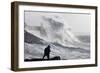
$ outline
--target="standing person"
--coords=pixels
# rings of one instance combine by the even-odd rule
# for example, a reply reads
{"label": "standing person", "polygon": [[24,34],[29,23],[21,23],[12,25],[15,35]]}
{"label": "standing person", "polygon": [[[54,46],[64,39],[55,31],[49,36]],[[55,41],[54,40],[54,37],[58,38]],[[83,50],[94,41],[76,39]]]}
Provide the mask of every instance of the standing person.
{"label": "standing person", "polygon": [[50,45],[49,45],[45,48],[44,53],[43,60],[46,55],[48,60],[50,59]]}

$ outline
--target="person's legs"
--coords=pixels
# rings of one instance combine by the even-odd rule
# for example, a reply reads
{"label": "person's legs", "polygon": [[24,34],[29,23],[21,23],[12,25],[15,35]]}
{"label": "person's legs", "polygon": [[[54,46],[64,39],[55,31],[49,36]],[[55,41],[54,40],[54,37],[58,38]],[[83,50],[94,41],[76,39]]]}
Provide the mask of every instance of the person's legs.
{"label": "person's legs", "polygon": [[49,61],[49,55],[48,53],[47,58]]}
{"label": "person's legs", "polygon": [[45,53],[42,59],[44,59],[45,55],[46,56]]}

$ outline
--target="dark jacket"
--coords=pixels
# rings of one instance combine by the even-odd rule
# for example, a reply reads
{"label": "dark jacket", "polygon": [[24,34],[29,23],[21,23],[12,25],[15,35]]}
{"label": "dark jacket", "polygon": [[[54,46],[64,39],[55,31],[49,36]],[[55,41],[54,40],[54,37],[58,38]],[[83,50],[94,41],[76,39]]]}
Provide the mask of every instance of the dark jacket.
{"label": "dark jacket", "polygon": [[44,51],[45,55],[48,55],[50,52],[50,46],[49,46],[47,47],[46,47]]}

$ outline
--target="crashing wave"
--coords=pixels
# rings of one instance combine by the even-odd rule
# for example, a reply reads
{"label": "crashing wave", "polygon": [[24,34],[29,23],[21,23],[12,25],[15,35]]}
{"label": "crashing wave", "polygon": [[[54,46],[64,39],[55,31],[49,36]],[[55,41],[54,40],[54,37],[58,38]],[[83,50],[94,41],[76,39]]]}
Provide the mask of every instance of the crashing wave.
{"label": "crashing wave", "polygon": [[58,43],[64,46],[71,47],[85,48],[89,46],[89,44],[85,43],[84,43],[77,38],[72,32],[70,26],[68,24],[61,15],[52,15],[48,16],[40,16],[41,20],[40,23],[41,24],[37,26],[35,25],[36,26],[32,25],[33,26],[28,25],[25,21],[25,30],[26,30],[32,34],[33,34],[38,37],[48,42],[54,43]]}

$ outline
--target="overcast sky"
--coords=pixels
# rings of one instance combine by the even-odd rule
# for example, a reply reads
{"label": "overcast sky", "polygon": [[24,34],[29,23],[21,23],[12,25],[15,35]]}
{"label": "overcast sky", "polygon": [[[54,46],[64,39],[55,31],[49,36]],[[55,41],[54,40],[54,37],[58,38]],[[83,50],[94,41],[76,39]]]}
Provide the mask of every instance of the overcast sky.
{"label": "overcast sky", "polygon": [[69,13],[58,13],[44,12],[39,12],[29,11],[25,11],[25,23],[28,25],[34,26],[32,25],[36,26],[34,25],[40,25],[39,21],[40,23],[41,21],[40,15],[41,16],[48,16],[55,15],[59,15],[63,16],[63,17],[65,21],[70,27],[73,33],[74,31],[74,34],[84,34],[89,35],[90,31],[90,27],[91,23],[90,24],[91,20],[90,19],[91,15],[89,14],[83,14]]}

